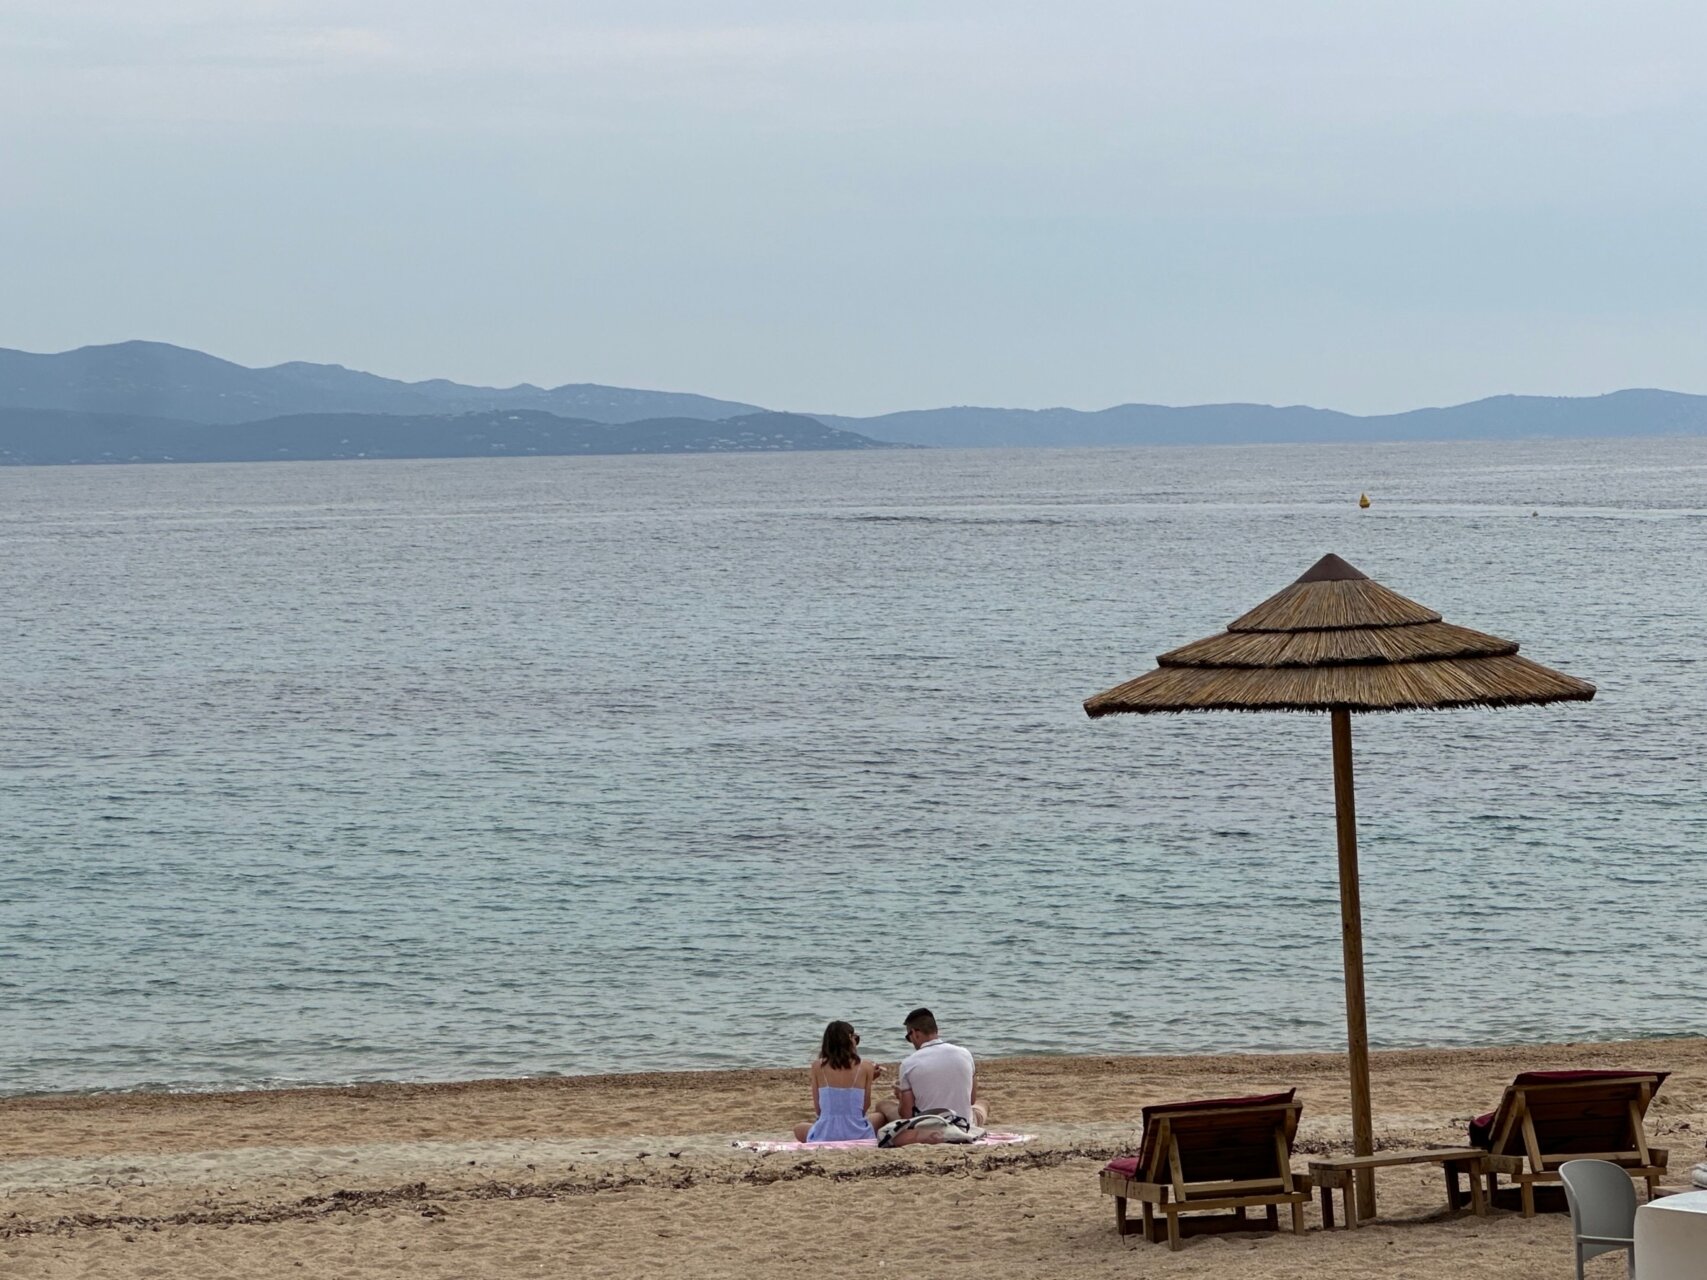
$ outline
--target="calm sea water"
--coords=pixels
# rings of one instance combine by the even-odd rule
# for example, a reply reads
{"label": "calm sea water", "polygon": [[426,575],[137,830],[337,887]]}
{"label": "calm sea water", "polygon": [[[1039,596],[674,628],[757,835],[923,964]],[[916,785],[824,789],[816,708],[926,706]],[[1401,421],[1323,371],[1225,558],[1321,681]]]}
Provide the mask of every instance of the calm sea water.
{"label": "calm sea water", "polygon": [[881,1055],[901,1054],[900,1015],[922,1002],[979,1053],[1315,1048],[1343,1041],[1328,723],[1316,715],[1085,719],[1082,698],[1151,667],[1154,653],[1215,631],[1331,550],[1456,621],[1521,640],[1527,655],[1598,682],[1596,702],[1552,708],[1364,717],[1356,721],[1371,1033],[1382,1046],[1698,1033],[1707,1028],[1707,440],[1637,442],[860,454],[0,470],[0,1090],[474,1076],[803,1062],[826,1018],[851,1017]]}

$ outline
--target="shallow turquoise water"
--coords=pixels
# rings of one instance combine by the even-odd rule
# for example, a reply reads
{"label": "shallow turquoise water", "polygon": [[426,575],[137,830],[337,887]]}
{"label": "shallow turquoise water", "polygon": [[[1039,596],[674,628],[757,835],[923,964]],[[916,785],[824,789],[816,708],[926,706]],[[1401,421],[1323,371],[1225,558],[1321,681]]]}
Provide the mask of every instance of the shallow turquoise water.
{"label": "shallow turquoise water", "polygon": [[1328,723],[1311,715],[1085,719],[1081,699],[1150,667],[1155,653],[1215,631],[1331,550],[1456,621],[1523,641],[1525,654],[1598,683],[1593,704],[1364,718],[1356,722],[1371,1034],[1377,1044],[1464,1043],[1702,1032],[1707,865],[1707,440],[866,454],[0,470],[0,1090],[502,1075],[801,1061],[828,1017],[851,1017],[880,1055],[900,1055],[899,1016],[922,1002],[979,1053],[1313,1048],[1343,1037]]}

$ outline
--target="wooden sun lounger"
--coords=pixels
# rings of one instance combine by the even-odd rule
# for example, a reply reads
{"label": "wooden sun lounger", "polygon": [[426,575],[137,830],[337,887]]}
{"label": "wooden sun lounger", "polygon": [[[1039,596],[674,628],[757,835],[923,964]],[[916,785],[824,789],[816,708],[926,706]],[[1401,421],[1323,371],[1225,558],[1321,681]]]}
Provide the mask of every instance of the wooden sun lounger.
{"label": "wooden sun lounger", "polygon": [[1496,1111],[1472,1125],[1473,1140],[1478,1131],[1485,1133],[1490,1160],[1486,1171],[1489,1201],[1493,1200],[1499,1174],[1505,1171],[1518,1185],[1524,1217],[1535,1215],[1535,1184],[1560,1182],[1558,1166],[1571,1159],[1600,1159],[1623,1166],[1633,1178],[1645,1181],[1652,1201],[1667,1165],[1668,1150],[1648,1146],[1644,1128],[1645,1113],[1667,1073],[1603,1071],[1523,1073],[1507,1088]]}
{"label": "wooden sun lounger", "polygon": [[[1153,1244],[1165,1238],[1171,1250],[1180,1249],[1182,1235],[1213,1231],[1279,1230],[1278,1207],[1290,1206],[1294,1233],[1304,1231],[1303,1208],[1311,1196],[1311,1179],[1290,1169],[1291,1148],[1302,1106],[1289,1092],[1255,1098],[1209,1100],[1145,1107],[1143,1143],[1138,1158],[1111,1162],[1101,1173],[1101,1189],[1115,1198],[1116,1227],[1123,1237],[1140,1231]],[[1142,1207],[1142,1227],[1129,1222],[1127,1201],[1136,1200]],[[1249,1208],[1265,1208],[1265,1221],[1258,1223],[1246,1217]],[[1231,1214],[1199,1215],[1229,1209]]]}

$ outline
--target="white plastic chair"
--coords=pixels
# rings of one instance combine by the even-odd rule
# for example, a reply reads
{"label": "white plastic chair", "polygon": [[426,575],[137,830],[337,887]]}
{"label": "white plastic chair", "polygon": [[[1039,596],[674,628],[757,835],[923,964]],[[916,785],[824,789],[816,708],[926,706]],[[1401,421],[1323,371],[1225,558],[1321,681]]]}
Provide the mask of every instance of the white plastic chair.
{"label": "white plastic chair", "polygon": [[1584,1263],[1587,1258],[1621,1250],[1627,1251],[1628,1276],[1635,1276],[1635,1250],[1634,1233],[1637,1199],[1633,1182],[1625,1168],[1607,1161],[1588,1159],[1566,1161],[1559,1169],[1572,1219],[1578,1280],[1584,1280]]}

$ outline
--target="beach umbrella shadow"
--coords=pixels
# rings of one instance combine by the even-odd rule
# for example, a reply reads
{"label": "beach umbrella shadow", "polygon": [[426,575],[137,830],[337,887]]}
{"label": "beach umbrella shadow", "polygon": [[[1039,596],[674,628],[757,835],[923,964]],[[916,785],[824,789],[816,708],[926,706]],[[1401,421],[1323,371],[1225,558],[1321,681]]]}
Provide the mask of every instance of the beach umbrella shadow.
{"label": "beach umbrella shadow", "polygon": [[[1293,583],[1231,623],[1225,632],[1163,653],[1155,670],[1095,695],[1082,704],[1088,715],[1241,711],[1327,712],[1331,725],[1354,1153],[1373,1155],[1373,1146],[1350,714],[1526,705],[1593,699],[1595,686],[1517,655],[1519,644],[1442,621],[1440,614],[1374,581],[1337,556],[1329,553]],[[1357,1197],[1361,1216],[1375,1215],[1373,1173],[1360,1171]]]}

